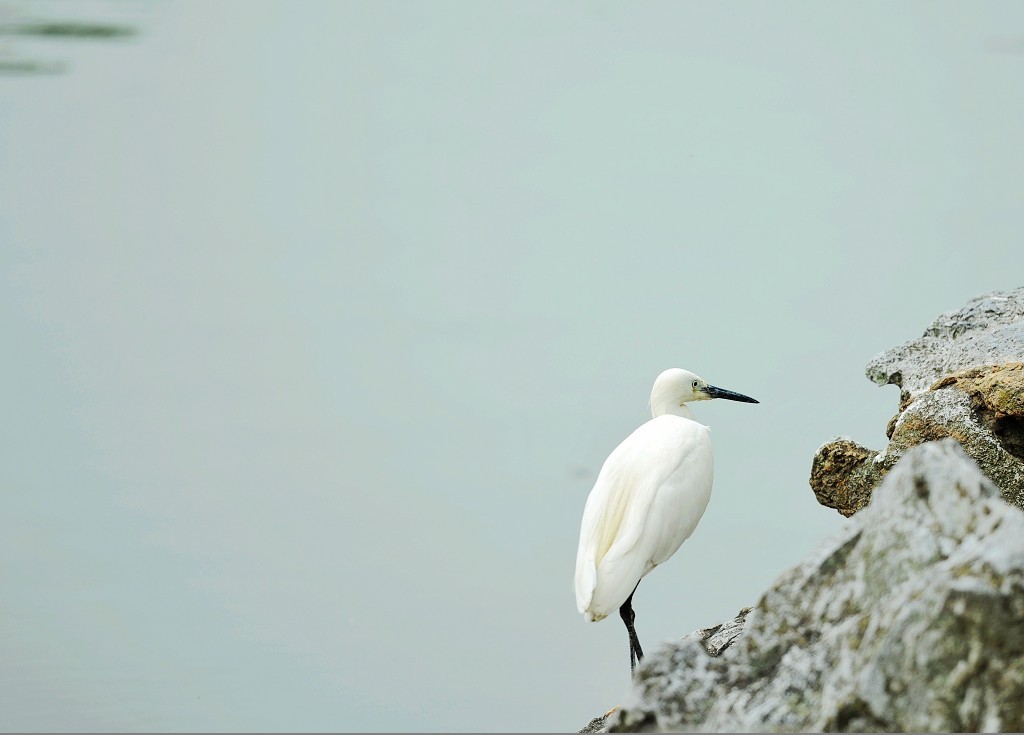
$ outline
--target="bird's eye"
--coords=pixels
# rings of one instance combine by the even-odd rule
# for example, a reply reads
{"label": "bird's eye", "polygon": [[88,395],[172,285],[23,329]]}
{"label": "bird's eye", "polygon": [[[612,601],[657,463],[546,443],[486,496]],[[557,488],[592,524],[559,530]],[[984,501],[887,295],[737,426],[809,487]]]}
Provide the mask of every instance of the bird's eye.
{"label": "bird's eye", "polygon": [[692,383],[692,387],[693,389],[697,389],[699,384],[700,383],[696,380],[695,379]]}

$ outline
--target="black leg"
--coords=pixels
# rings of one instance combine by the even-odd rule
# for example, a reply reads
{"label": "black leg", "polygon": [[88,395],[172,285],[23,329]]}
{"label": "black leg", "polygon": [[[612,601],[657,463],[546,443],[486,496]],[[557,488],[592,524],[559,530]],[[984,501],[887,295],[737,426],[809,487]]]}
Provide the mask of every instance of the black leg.
{"label": "black leg", "polygon": [[641,647],[634,627],[635,615],[631,602],[635,589],[619,609],[620,615],[626,627],[629,638],[630,646],[631,673],[635,672],[636,665],[643,659],[643,652]]}

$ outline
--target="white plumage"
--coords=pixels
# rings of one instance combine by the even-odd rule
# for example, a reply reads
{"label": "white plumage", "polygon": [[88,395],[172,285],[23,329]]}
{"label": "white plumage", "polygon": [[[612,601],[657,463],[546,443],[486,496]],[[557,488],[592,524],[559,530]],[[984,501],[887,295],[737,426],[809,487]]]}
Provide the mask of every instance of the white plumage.
{"label": "white plumage", "polygon": [[632,623],[631,596],[642,577],[671,557],[695,529],[709,502],[713,482],[714,462],[709,428],[694,420],[685,403],[719,397],[756,403],[752,398],[712,386],[688,371],[674,368],[659,374],[651,394],[652,419],[639,427],[610,453],[586,502],[581,525],[575,577],[576,606],[588,621],[599,621],[618,609],[630,633],[631,663],[643,657]]}
{"label": "white plumage", "polygon": [[705,510],[710,498],[713,475],[713,456],[708,427],[681,416],[664,415],[652,419],[637,429],[613,451],[604,464],[584,510],[577,561],[576,588],[578,610],[590,620],[600,620],[619,608],[643,576],[670,557],[692,533]]}

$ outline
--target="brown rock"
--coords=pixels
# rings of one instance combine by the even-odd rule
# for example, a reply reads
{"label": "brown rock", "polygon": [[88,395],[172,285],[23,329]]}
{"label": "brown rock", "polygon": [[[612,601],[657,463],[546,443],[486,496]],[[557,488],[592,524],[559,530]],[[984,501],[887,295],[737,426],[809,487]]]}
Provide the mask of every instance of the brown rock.
{"label": "brown rock", "polygon": [[823,446],[818,451],[813,460],[810,483],[819,502],[825,506],[834,508],[848,517],[867,504],[872,488],[876,486],[884,474],[872,460],[877,456],[878,452],[866,448],[849,439],[839,439]]}
{"label": "brown rock", "polygon": [[1024,363],[975,367],[940,378],[927,391],[914,395],[889,423],[890,444],[883,452],[875,452],[847,439],[833,441],[821,447],[813,460],[810,483],[819,502],[848,516],[866,506],[874,488],[909,448],[925,442],[950,437],[956,439],[987,476],[1000,488],[1006,500],[1024,509]]}
{"label": "brown rock", "polygon": [[952,374],[936,382],[931,388],[933,390],[952,385],[970,394],[977,402],[996,414],[997,419],[1005,416],[1024,417],[1024,363],[1008,363],[1003,365],[978,367]]}

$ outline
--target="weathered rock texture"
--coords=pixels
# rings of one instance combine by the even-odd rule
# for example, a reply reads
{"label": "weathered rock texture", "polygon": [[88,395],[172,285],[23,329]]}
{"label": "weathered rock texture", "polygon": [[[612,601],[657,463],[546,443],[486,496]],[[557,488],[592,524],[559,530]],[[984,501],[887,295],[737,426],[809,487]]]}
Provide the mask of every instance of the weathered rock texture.
{"label": "weathered rock texture", "polygon": [[881,353],[869,362],[866,369],[868,377],[880,385],[892,384],[901,387],[903,403],[928,389],[937,381],[949,374],[977,366],[1021,361],[1024,357],[1020,351],[1024,342],[1024,286],[1010,291],[989,293],[973,299],[960,309],[942,314],[926,329],[922,337]]}
{"label": "weathered rock texture", "polygon": [[682,641],[697,641],[711,657],[718,657],[729,647],[730,647],[743,631],[747,617],[753,608],[745,607],[740,610],[736,617],[729,621],[718,625],[697,630],[684,637]]}
{"label": "weathered rock texture", "polygon": [[638,671],[631,701],[609,717],[611,731],[1024,731],[1024,512],[1007,504],[955,441],[948,439],[911,448],[878,489],[869,505],[816,554],[781,577],[748,615],[745,632],[717,658],[710,655],[699,638],[687,638],[648,656]]}
{"label": "weathered rock texture", "polygon": [[896,384],[902,389],[899,411],[888,424],[889,445],[879,453],[847,439],[834,440],[819,449],[813,461],[810,483],[819,502],[848,516],[866,506],[872,491],[910,447],[947,436],[956,439],[987,476],[997,484],[1006,499],[1024,509],[1024,363],[1024,288],[1006,292],[996,292],[972,300],[960,310],[941,315],[920,338],[876,356],[867,366],[867,376],[879,384]]}

